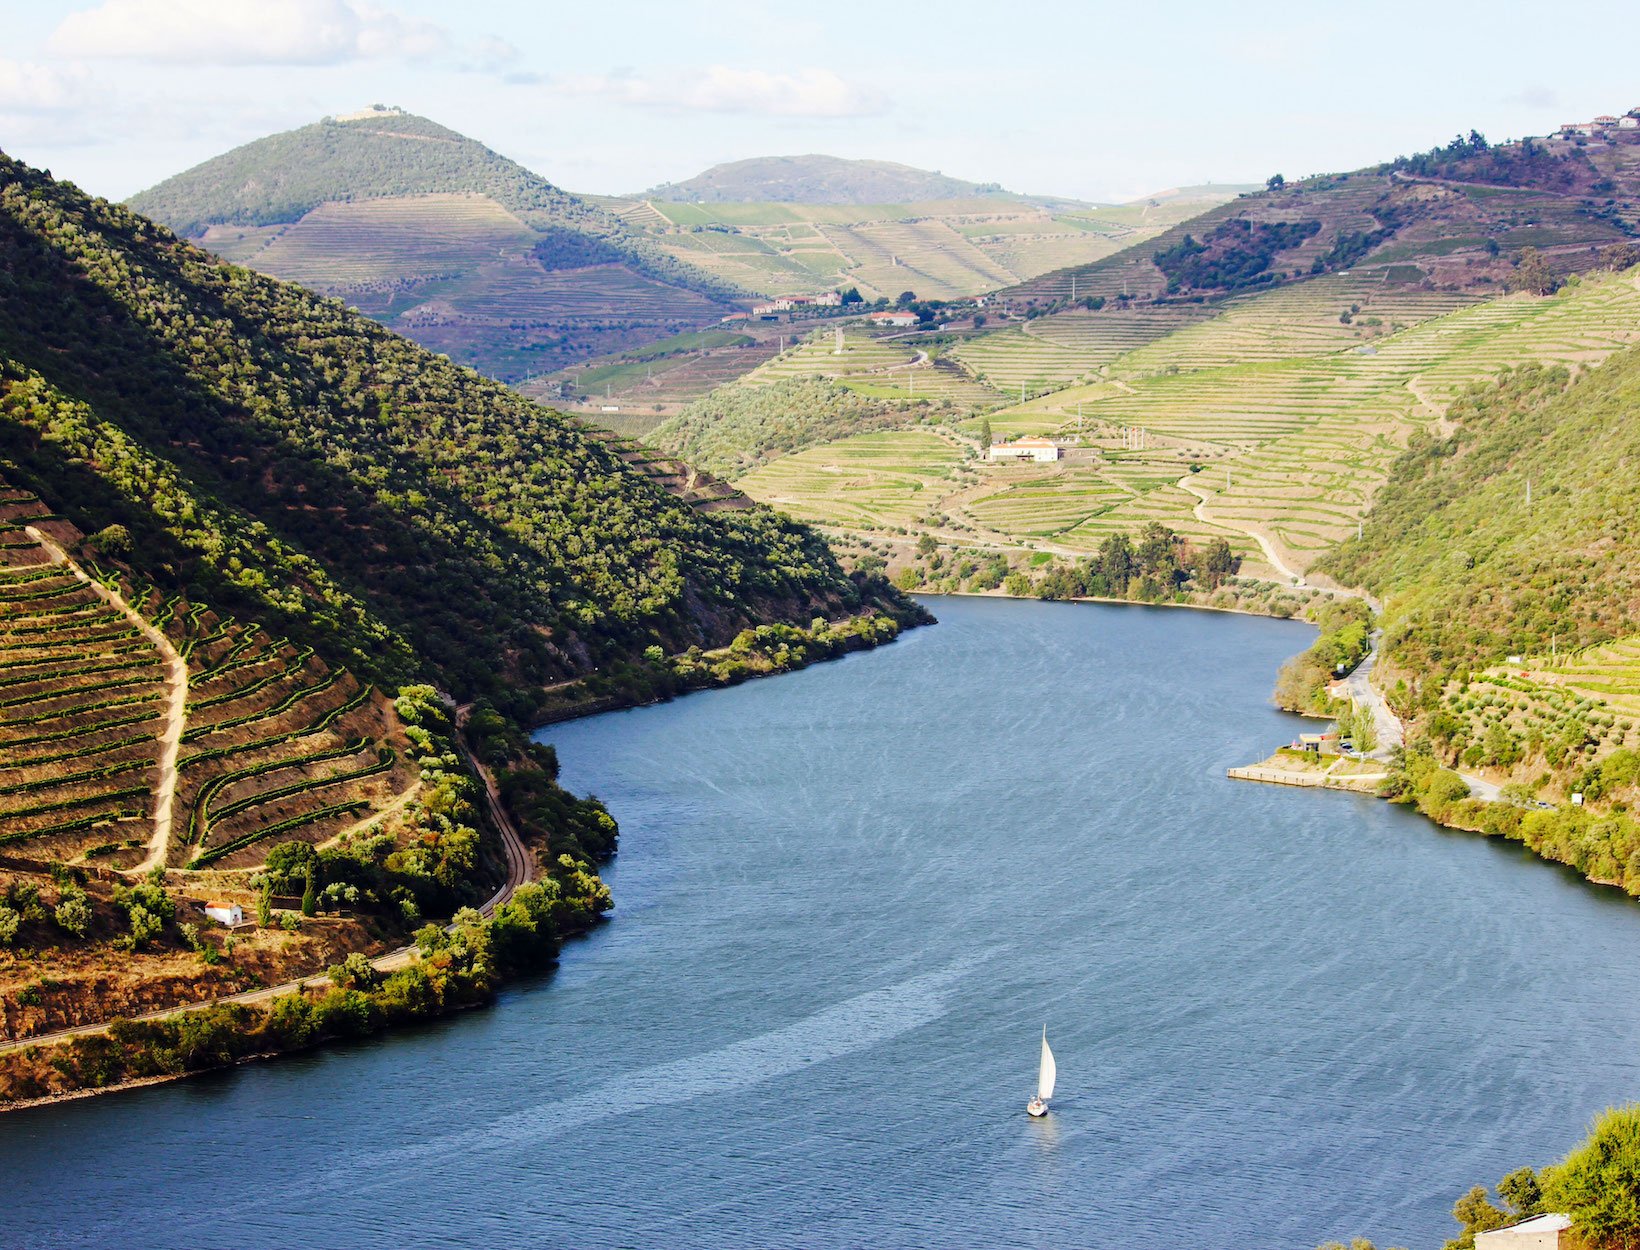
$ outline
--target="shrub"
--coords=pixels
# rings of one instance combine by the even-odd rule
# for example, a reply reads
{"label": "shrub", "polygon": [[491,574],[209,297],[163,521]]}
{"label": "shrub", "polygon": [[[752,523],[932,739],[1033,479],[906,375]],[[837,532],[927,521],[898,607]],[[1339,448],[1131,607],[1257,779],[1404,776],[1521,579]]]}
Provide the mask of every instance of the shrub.
{"label": "shrub", "polygon": [[53,914],[56,924],[66,932],[75,937],[83,937],[88,929],[92,919],[92,911],[86,894],[80,889],[63,890]]}

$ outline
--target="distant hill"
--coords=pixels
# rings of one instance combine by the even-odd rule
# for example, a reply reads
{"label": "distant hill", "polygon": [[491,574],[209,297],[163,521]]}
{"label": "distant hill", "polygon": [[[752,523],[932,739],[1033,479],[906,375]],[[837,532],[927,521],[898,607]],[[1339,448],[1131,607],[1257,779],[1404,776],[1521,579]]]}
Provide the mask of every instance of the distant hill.
{"label": "distant hill", "polygon": [[1360,170],[1258,188],[1169,229],[1151,243],[1085,264],[1053,270],[1000,292],[1005,300],[1042,307],[1071,297],[1214,298],[1323,274],[1367,269],[1403,285],[1424,282],[1449,290],[1491,294],[1507,285],[1522,247],[1535,247],[1560,274],[1601,266],[1600,250],[1640,235],[1640,130],[1613,130],[1599,138],[1557,137],[1493,146],[1476,133],[1437,148]]}
{"label": "distant hill", "polygon": [[848,159],[822,155],[758,157],[717,165],[683,182],[663,184],[635,197],[680,202],[723,203],[793,203],[831,205],[888,204],[957,199],[986,195],[1007,195],[998,184],[972,182],[893,162]]}
{"label": "distant hill", "polygon": [[324,121],[248,143],[133,196],[130,206],[237,263],[341,297],[384,323],[493,376],[509,378],[715,321],[737,289],[665,251],[601,207],[563,190],[475,141],[423,117],[385,108]]}

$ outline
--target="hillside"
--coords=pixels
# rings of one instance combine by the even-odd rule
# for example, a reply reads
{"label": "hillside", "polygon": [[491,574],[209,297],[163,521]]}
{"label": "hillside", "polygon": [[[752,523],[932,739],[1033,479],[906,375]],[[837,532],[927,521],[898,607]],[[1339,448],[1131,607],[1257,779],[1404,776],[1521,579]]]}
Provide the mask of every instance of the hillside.
{"label": "hillside", "polygon": [[1494,146],[1476,133],[1441,147],[1365,169],[1290,182],[1279,180],[1160,235],[1151,246],[1040,276],[999,293],[1021,307],[1090,296],[1144,301],[1170,297],[1213,297],[1328,273],[1371,271],[1394,273],[1400,282],[1427,282],[1446,289],[1482,292],[1507,285],[1512,255],[1533,246],[1559,274],[1590,268],[1589,253],[1640,234],[1640,131],[1630,129],[1593,139],[1555,137]]}
{"label": "hillside", "polygon": [[747,624],[853,611],[861,597],[816,537],[762,509],[701,511],[670,494],[599,435],[422,350],[336,303],[224,264],[131,214],[8,160],[1,167],[0,255],[10,279],[0,290],[0,354],[6,359],[4,448],[15,464],[14,484],[36,490],[89,534],[115,521],[183,580],[202,585],[218,608],[251,613],[380,678],[398,680],[431,665],[456,694],[489,692],[518,701],[518,690],[571,678],[659,643],[668,651],[724,643]]}
{"label": "hillside", "polygon": [[1232,197],[1235,188],[1208,187],[1116,205],[1092,205],[1050,197],[968,193],[958,197],[820,203],[612,199],[601,202],[665,252],[730,284],[767,295],[816,293],[853,285],[868,298],[894,298],[908,288],[924,298],[959,299],[978,295],[1050,271],[1095,260],[1147,239]]}
{"label": "hillside", "polygon": [[[311,1009],[315,1018],[273,1048],[426,1016],[489,995],[499,974],[541,966],[560,936],[587,927],[610,905],[594,864],[613,850],[616,827],[599,805],[560,790],[551,751],[526,742],[523,723],[741,679],[882,642],[924,615],[884,583],[846,577],[820,538],[686,466],[595,432],[396,336],[337,302],[227,264],[139,216],[0,155],[0,1043],[315,974],[331,963],[335,995],[271,1011],[276,1022]],[[0,1098],[212,1063],[214,1051],[156,1057],[127,1029],[117,1064],[92,1040],[62,1063],[7,1055]],[[489,901],[495,920],[458,919],[459,939],[419,935],[424,955],[399,983],[362,960],[408,943],[422,922]],[[211,899],[259,916],[226,940],[201,913]],[[236,1015],[235,1037],[263,1027]]]}
{"label": "hillside", "polygon": [[[1483,753],[1470,762],[1560,766],[1541,733],[1529,742],[1537,705],[1569,694],[1621,712],[1616,722],[1583,705],[1586,736],[1572,743],[1574,757],[1626,742],[1639,747],[1630,719],[1640,714],[1640,675],[1634,658],[1640,626],[1640,487],[1629,468],[1640,458],[1640,433],[1631,417],[1640,398],[1640,349],[1631,348],[1572,379],[1564,368],[1523,367],[1469,391],[1450,409],[1451,434],[1418,436],[1396,464],[1361,532],[1323,560],[1325,570],[1382,595],[1386,602],[1386,656],[1413,685],[1405,700],[1458,755],[1477,744]],[[1495,732],[1486,746],[1490,722],[1501,722],[1510,740]],[[1490,691],[1477,707],[1467,685]]]}
{"label": "hillside", "polygon": [[633,198],[695,203],[792,203],[822,205],[883,204],[968,198],[985,195],[1006,195],[999,185],[976,183],[889,161],[847,159],[824,155],[757,157],[716,165],[685,181],[660,185]]}
{"label": "hillside", "polygon": [[133,196],[130,206],[235,262],[338,296],[419,341],[496,376],[509,377],[715,321],[735,289],[653,245],[611,213],[546,181],[471,139],[411,113],[387,110],[324,121],[248,143]]}
{"label": "hillside", "polygon": [[[867,398],[950,405],[943,414],[906,409],[903,439],[861,432],[768,454],[744,442],[759,421],[731,419],[722,442],[733,443],[741,489],[887,561],[904,585],[952,589],[978,576],[999,550],[1015,565],[1084,559],[1114,534],[1134,536],[1159,523],[1199,544],[1227,540],[1251,573],[1298,581],[1365,516],[1395,457],[1417,431],[1434,426],[1467,384],[1528,362],[1583,367],[1640,338],[1640,288],[1631,267],[1640,261],[1640,131],[1611,129],[1602,139],[1566,138],[1495,147],[1476,136],[1366,170],[1263,188],[1175,223],[1101,260],[1060,270],[969,304],[930,304],[927,330],[881,333],[850,325],[840,346],[823,326],[745,376],[741,386],[824,378]],[[1060,444],[1058,462],[990,464],[977,456],[981,437],[1049,436]],[[705,447],[704,433],[667,425],[657,436],[671,445]],[[925,536],[946,556],[938,562],[919,553]],[[788,425],[761,423],[772,439],[790,439]]]}
{"label": "hillside", "polygon": [[[1633,412],[1640,401],[1640,348],[1630,348],[1597,367],[1575,371],[1527,366],[1469,390],[1450,410],[1448,428],[1416,439],[1396,464],[1361,532],[1323,561],[1335,576],[1370,587],[1385,599],[1383,684],[1391,704],[1411,725],[1407,749],[1397,760],[1387,791],[1447,824],[1509,838],[1594,880],[1640,897],[1640,709],[1640,493],[1633,470],[1640,448]],[[1471,786],[1452,769],[1482,775],[1501,789],[1502,802],[1471,798]]]}

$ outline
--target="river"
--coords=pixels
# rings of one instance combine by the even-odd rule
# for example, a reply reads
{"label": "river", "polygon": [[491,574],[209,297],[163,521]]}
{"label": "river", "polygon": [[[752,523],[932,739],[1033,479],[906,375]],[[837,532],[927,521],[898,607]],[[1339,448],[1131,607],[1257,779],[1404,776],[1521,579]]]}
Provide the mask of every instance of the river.
{"label": "river", "polygon": [[[0,1117],[0,1244],[8,1246],[882,1246],[1309,1247],[1332,1237],[1429,1248],[1455,1231],[1448,1209],[1463,1189],[1563,1153],[1601,1107],[1640,1095],[1640,908],[1505,845],[1446,831],[1370,797],[1229,782],[1224,768],[1259,758],[1300,724],[1267,705],[1275,667],[1313,635],[1297,623],[1175,610],[942,599],[941,622],[885,648],[775,679],[549,729],[569,787],[600,794],[623,825],[612,923],[568,948],[556,973],[506,991],[494,1007],[399,1034],[184,1082]],[[1059,1059],[1060,1088],[1045,1122],[1024,1116],[1044,1023]]]}

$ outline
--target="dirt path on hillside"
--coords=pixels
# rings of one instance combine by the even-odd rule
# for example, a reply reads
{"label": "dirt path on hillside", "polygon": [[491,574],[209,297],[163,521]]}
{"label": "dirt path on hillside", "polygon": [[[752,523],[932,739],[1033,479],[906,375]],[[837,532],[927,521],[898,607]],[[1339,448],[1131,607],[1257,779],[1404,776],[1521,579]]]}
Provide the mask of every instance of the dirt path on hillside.
{"label": "dirt path on hillside", "polygon": [[[491,771],[472,757],[460,733],[471,705],[456,708],[456,746],[484,783],[486,805],[502,837],[507,864],[507,876],[495,893],[477,909],[486,917],[510,900],[519,888],[533,878],[534,859],[500,801],[497,784]],[[220,1004],[258,1004],[305,987],[322,988],[330,983],[328,976],[322,973],[263,988],[166,1008],[128,1018],[136,1020],[158,1020]],[[0,1052],[53,1043],[104,1031],[110,1022],[104,1021],[41,1034],[0,1045]],[[370,961],[379,972],[388,973],[409,965],[418,957],[416,946],[410,944],[385,953]],[[411,791],[401,795],[397,802],[407,801]],[[378,811],[372,820],[384,813]]]}
{"label": "dirt path on hillside", "polygon": [[[1278,555],[1274,544],[1261,530],[1244,522],[1213,518],[1204,514],[1204,510],[1210,501],[1210,495],[1195,482],[1196,474],[1188,473],[1176,484],[1199,501],[1193,508],[1193,516],[1203,523],[1242,533],[1255,541],[1269,564],[1282,575],[1299,586],[1305,585],[1304,575],[1293,569]],[[1359,592],[1340,591],[1339,593],[1354,594]]]}
{"label": "dirt path on hillside", "polygon": [[419,779],[384,805],[339,831],[335,835],[316,845],[314,849],[321,851],[334,847],[349,836],[361,831],[377,821],[401,809],[419,794],[421,788]]}
{"label": "dirt path on hillside", "polygon": [[123,596],[93,579],[55,542],[34,526],[26,525],[24,530],[47,551],[54,563],[64,565],[74,577],[123,614],[160,652],[167,662],[169,692],[164,730],[159,737],[161,750],[153,832],[144,859],[130,871],[138,875],[163,862],[169,846],[178,773],[177,765],[186,712],[188,684],[186,663],[169,640],[126,601]]}

